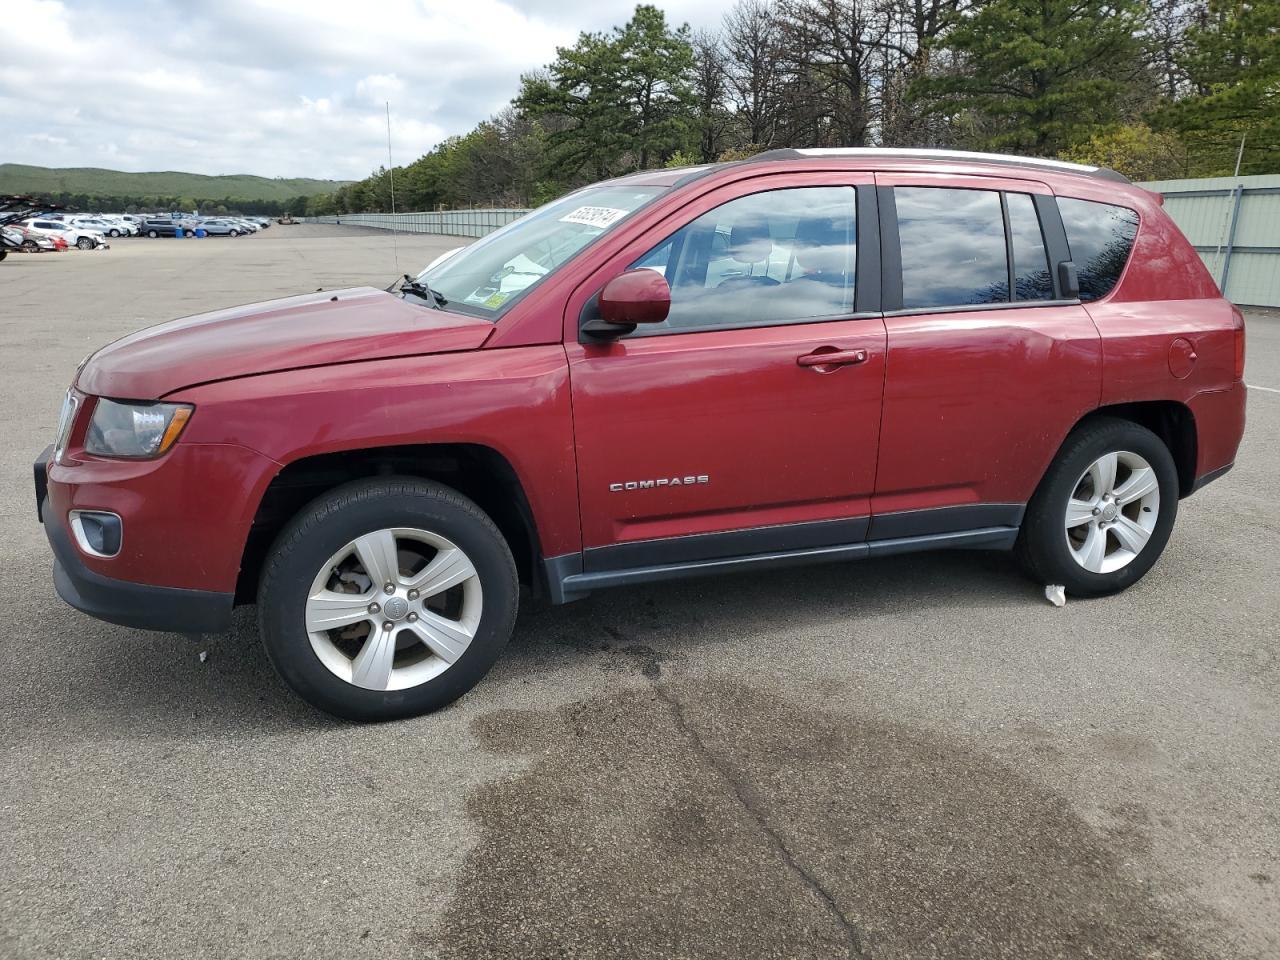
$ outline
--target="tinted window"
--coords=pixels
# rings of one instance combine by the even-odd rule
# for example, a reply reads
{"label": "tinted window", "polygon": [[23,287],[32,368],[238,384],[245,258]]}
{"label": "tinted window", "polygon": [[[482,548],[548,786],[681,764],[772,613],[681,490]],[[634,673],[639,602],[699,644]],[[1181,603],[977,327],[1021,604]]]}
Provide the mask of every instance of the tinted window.
{"label": "tinted window", "polygon": [[895,193],[902,259],[903,308],[922,308],[1007,302],[1009,277],[1000,196],[995,191],[935,188],[897,187]]}
{"label": "tinted window", "polygon": [[853,312],[856,253],[855,193],[854,187],[814,187],[770,191],[733,200],[693,220],[631,265],[662,271],[673,291],[670,315],[664,324],[640,327],[641,334],[687,329],[738,327],[846,316]]}
{"label": "tinted window", "polygon": [[1131,251],[1138,227],[1138,216],[1134,210],[1119,206],[1070,198],[1059,198],[1057,202],[1065,228],[1072,259],[1077,269],[1081,301],[1097,300],[1109,293],[1119,279]]}
{"label": "tinted window", "polygon": [[1005,197],[1009,222],[1014,278],[1014,300],[1053,300],[1054,292],[1045,245],[1035,205],[1029,194],[1007,193]]}

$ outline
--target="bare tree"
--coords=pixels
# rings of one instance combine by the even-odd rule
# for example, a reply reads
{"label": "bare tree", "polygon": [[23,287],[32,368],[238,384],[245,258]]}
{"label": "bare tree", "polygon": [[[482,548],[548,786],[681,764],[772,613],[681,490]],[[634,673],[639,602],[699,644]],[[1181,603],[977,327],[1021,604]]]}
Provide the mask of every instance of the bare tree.
{"label": "bare tree", "polygon": [[777,60],[780,35],[779,21],[773,8],[763,0],[740,0],[724,17],[723,36],[727,83],[731,106],[739,119],[746,144],[764,148],[774,145],[778,126],[780,105],[778,93]]}
{"label": "bare tree", "polygon": [[782,39],[779,61],[785,80],[785,99],[797,125],[791,139],[805,139],[819,145],[864,146],[874,119],[872,82],[874,69],[888,33],[888,22],[868,0],[787,0],[781,5]]}
{"label": "bare tree", "polygon": [[694,124],[697,132],[699,159],[705,163],[714,162],[726,147],[732,116],[727,107],[728,91],[728,72],[725,52],[719,35],[715,32],[703,30],[694,33],[691,39],[694,55],[693,83],[695,106]]}

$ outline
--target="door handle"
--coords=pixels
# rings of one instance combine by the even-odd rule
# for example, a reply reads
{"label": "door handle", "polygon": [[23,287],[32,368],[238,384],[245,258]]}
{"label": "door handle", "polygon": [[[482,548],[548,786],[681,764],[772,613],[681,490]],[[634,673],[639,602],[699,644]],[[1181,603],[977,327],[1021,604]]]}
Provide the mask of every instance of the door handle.
{"label": "door handle", "polygon": [[802,367],[813,367],[853,365],[865,362],[868,358],[867,351],[863,349],[852,349],[850,350],[831,350],[824,352],[815,352],[798,357],[796,363]]}

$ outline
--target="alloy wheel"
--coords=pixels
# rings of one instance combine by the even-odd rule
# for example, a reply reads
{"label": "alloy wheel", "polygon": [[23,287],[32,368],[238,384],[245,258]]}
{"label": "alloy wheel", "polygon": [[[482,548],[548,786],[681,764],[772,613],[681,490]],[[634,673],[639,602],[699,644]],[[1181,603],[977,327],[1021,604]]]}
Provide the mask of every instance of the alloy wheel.
{"label": "alloy wheel", "polygon": [[314,578],[305,607],[305,626],[316,656],[332,674],[356,686],[376,691],[402,690],[420,685],[443,673],[464,654],[478,630],[484,597],[478,572],[467,554],[448,539],[420,528],[381,529],[357,538],[336,551],[321,567]]}
{"label": "alloy wheel", "polygon": [[1112,573],[1128,565],[1144,548],[1151,537],[1160,515],[1160,489],[1156,472],[1144,457],[1130,451],[1104,453],[1089,466],[1079,479],[1067,504],[1064,521],[1065,533],[1071,555],[1082,568],[1096,574]]}

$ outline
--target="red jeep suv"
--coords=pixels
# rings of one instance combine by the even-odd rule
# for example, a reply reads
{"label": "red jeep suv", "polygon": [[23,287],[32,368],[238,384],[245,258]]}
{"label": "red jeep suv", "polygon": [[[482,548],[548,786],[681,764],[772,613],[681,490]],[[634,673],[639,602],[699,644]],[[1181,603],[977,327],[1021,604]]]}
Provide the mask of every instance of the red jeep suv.
{"label": "red jeep suv", "polygon": [[775,150],[743,162],[636,174],[579,190],[438,261],[391,293],[366,287],[311,294],[164,323],[103,347],[77,370],[53,445],[36,464],[37,501],[54,554],[56,591],[75,608],[116,624],[189,633],[227,630],[234,604],[255,602],[268,655],[286,682],[316,707],[348,718],[375,719],[416,714],[449,703],[482,679],[513,631],[520,583],[558,603],[604,588],[687,576],[944,548],[1012,549],[1033,578],[1081,597],[1121,591],[1149,571],[1170,538],[1179,500],[1231,468],[1244,427],[1244,323],[1152,194],[1108,170],[1049,161],[945,151]]}

